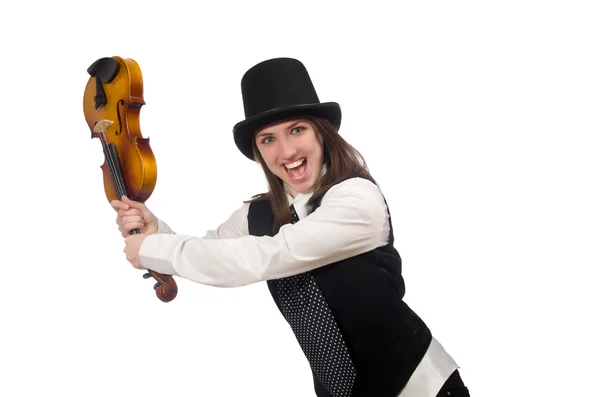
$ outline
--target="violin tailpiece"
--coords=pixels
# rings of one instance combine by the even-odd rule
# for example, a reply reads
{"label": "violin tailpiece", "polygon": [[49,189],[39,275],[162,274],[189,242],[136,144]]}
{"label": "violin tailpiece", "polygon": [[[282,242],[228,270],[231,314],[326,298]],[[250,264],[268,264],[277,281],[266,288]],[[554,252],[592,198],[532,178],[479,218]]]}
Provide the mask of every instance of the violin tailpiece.
{"label": "violin tailpiece", "polygon": [[106,95],[101,81],[97,78],[96,79],[96,94],[94,97],[95,105],[94,105],[96,110],[97,109],[105,105],[106,105],[107,101]]}

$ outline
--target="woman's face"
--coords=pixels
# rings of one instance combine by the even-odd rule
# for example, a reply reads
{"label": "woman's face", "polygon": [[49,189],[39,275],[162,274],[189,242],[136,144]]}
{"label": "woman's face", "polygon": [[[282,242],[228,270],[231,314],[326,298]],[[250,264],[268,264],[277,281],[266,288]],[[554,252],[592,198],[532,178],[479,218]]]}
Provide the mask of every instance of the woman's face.
{"label": "woman's face", "polygon": [[257,146],[265,162],[270,170],[287,184],[290,192],[293,197],[298,193],[306,193],[310,191],[320,175],[323,162],[323,148],[322,143],[313,127],[303,118],[271,125],[259,130],[255,136]]}

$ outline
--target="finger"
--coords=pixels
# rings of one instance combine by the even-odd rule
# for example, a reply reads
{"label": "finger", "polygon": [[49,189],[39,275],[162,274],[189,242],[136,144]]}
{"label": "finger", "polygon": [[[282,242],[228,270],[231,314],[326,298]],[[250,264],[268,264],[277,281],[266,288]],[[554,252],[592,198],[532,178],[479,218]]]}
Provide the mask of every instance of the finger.
{"label": "finger", "polygon": [[146,225],[142,222],[139,221],[135,222],[130,222],[126,224],[123,225],[123,229],[128,232],[135,229],[141,229]]}
{"label": "finger", "polygon": [[135,209],[136,210],[120,211],[118,213],[116,219],[116,223],[119,224],[128,222],[136,220],[140,221],[144,221],[144,218],[142,214],[139,210]]}
{"label": "finger", "polygon": [[140,210],[142,210],[146,207],[145,206],[143,203],[131,200],[124,195],[122,197],[123,204],[124,203],[134,208],[136,208]]}
{"label": "finger", "polygon": [[117,211],[121,210],[125,210],[129,209],[129,205],[118,200],[112,200],[110,203],[111,207]]}
{"label": "finger", "polygon": [[120,221],[121,219],[120,223],[137,222],[143,222],[144,220],[144,218],[138,214],[134,215],[127,215],[119,217]]}
{"label": "finger", "polygon": [[137,216],[141,218],[142,218],[143,214],[139,209],[131,208],[129,209],[120,211],[120,213],[123,217],[128,216]]}
{"label": "finger", "polygon": [[137,228],[142,228],[145,226],[145,222],[141,220],[137,219],[125,222],[120,222],[119,225],[120,226],[129,231],[130,230]]}
{"label": "finger", "polygon": [[138,217],[134,217],[133,219],[123,220],[125,219],[120,219],[117,223],[119,226],[119,230],[131,230],[137,228],[142,228],[146,226],[146,222]]}
{"label": "finger", "polygon": [[144,220],[138,217],[132,217],[134,218],[126,219],[122,219],[118,222],[117,223],[118,225],[126,230],[131,230],[137,228],[142,228],[146,226],[146,224]]}

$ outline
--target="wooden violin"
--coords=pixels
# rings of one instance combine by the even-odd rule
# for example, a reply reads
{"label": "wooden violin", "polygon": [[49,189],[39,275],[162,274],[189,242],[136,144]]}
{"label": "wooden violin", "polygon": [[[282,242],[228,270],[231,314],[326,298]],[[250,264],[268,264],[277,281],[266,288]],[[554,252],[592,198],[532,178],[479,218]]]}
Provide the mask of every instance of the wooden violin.
{"label": "wooden violin", "polygon": [[[139,120],[140,109],[145,103],[143,96],[143,81],[141,71],[136,61],[115,56],[97,59],[87,70],[90,77],[86,86],[83,99],[83,108],[86,121],[91,131],[91,138],[98,138],[102,145],[105,160],[101,167],[103,175],[105,193],[109,203],[113,200],[120,200],[124,195],[132,200],[144,203],[153,192],[157,177],[157,169],[155,157],[149,144],[149,139],[142,137]],[[157,282],[154,286],[157,297],[164,302],[169,302],[176,297],[178,289],[173,277],[149,270],[143,278],[153,277]],[[134,229],[129,234],[140,234],[140,229]]]}

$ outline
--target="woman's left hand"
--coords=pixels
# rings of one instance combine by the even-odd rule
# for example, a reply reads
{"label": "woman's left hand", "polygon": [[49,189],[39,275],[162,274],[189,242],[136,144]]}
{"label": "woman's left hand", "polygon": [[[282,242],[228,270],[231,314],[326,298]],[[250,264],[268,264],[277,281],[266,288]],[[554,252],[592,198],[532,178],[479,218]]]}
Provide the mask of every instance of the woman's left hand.
{"label": "woman's left hand", "polygon": [[132,264],[132,266],[138,269],[145,269],[142,265],[140,260],[139,253],[141,246],[144,240],[147,236],[143,234],[133,234],[135,235],[130,235],[125,238],[125,247],[123,251],[126,255],[126,259]]}

